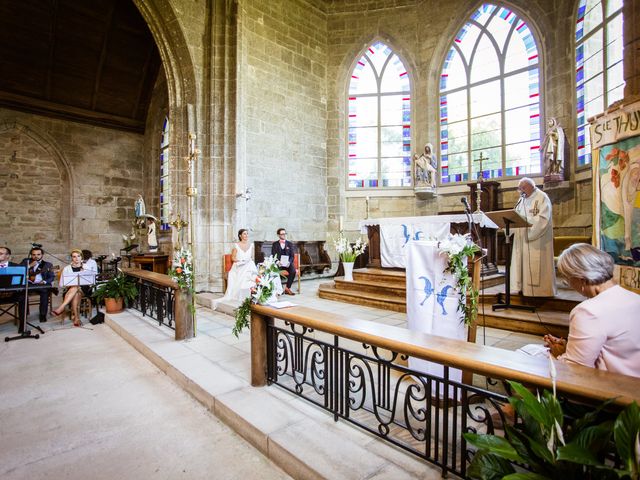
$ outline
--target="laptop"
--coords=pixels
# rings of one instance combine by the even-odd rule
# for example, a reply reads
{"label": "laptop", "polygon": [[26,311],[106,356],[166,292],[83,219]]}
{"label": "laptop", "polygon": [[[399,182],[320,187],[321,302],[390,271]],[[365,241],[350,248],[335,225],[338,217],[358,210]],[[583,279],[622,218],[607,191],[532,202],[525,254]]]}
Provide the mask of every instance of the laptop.
{"label": "laptop", "polygon": [[26,266],[8,266],[10,267],[0,268],[0,288],[11,288],[20,287],[25,285],[26,273]]}

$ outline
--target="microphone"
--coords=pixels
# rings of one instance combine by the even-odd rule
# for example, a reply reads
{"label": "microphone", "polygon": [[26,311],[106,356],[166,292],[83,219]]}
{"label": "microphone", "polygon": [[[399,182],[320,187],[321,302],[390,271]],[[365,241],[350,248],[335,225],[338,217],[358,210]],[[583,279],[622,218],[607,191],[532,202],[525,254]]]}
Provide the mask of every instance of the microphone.
{"label": "microphone", "polygon": [[461,202],[465,207],[465,211],[470,212],[471,210],[470,205],[469,205],[467,197],[466,196],[461,198]]}
{"label": "microphone", "polygon": [[526,194],[525,192],[521,192],[520,195],[521,198],[526,198]]}

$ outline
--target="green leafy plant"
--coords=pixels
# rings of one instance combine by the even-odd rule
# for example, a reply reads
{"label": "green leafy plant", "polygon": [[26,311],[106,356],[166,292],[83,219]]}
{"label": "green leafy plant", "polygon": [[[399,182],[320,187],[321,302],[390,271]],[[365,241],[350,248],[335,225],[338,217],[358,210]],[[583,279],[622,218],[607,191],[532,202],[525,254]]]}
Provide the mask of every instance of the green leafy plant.
{"label": "green leafy plant", "polygon": [[467,262],[469,257],[473,257],[480,249],[471,239],[469,235],[462,235],[457,234],[451,235],[445,240],[440,243],[440,250],[445,252],[448,256],[449,260],[444,272],[449,272],[454,276],[456,283],[456,288],[459,294],[459,301],[457,310],[463,313],[465,323],[470,324],[474,322],[477,316],[479,294],[478,290],[474,288],[472,277],[470,276]]}
{"label": "green leafy plant", "polygon": [[135,279],[122,273],[120,273],[103,284],[100,284],[92,295],[93,299],[100,303],[104,302],[104,298],[112,298],[117,299],[122,298],[128,302],[132,301],[138,296],[138,291]]}
{"label": "green leafy plant", "polygon": [[[636,401],[629,405],[612,422],[602,411],[611,404],[611,400],[594,409],[583,411],[566,424],[562,406],[552,393],[545,391],[537,397],[521,384],[509,381],[516,394],[508,399],[522,421],[513,426],[505,425],[505,437],[468,433],[463,434],[466,441],[478,449],[467,471],[470,478],[520,480],[556,479],[561,480],[595,479],[599,480],[620,479],[638,480],[640,455],[640,410]],[[623,468],[616,468],[611,459],[616,453],[621,461]],[[530,471],[525,470],[519,465],[527,465]]]}

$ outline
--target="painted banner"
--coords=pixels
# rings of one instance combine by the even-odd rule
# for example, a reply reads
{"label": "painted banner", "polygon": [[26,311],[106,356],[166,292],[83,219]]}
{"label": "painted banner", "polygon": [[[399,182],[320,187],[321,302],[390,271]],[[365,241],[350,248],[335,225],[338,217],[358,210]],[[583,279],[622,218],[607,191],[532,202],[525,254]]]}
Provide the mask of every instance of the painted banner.
{"label": "painted banner", "polygon": [[591,141],[591,145],[592,151],[605,145],[610,145],[624,139],[635,136],[640,135],[640,102],[636,102],[622,107],[610,113],[605,114],[592,120],[590,127]]}

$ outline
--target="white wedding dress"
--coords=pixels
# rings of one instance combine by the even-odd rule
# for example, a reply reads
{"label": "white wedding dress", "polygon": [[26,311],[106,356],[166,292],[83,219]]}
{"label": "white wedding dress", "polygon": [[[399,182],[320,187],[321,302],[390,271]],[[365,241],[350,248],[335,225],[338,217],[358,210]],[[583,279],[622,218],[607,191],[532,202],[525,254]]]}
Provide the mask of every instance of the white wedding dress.
{"label": "white wedding dress", "polygon": [[228,274],[227,289],[223,297],[212,302],[214,311],[219,303],[226,302],[240,303],[250,295],[250,290],[255,284],[255,279],[257,275],[257,268],[253,260],[254,256],[254,245],[253,242],[246,251],[242,250],[238,244],[234,244],[236,251],[236,262],[234,262],[231,269]]}

